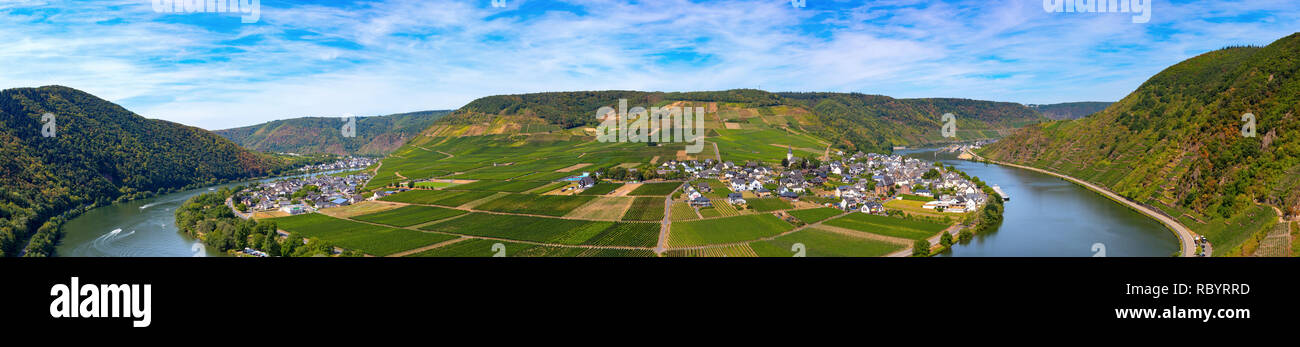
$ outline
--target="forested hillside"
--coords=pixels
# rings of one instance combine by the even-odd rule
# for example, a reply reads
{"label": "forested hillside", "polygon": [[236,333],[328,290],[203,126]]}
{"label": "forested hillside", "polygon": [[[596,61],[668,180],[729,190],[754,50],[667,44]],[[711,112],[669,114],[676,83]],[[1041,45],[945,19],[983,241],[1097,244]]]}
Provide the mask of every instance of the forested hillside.
{"label": "forested hillside", "polygon": [[[619,99],[628,99],[628,106],[662,106],[677,102],[686,102],[694,105],[709,104],[712,113],[731,111],[765,116],[794,117],[798,119],[782,125],[802,133],[810,133],[830,141],[835,147],[847,150],[888,151],[895,146],[915,146],[964,140],[996,138],[1014,128],[1046,120],[1036,112],[1020,104],[961,99],[896,99],[884,96],[853,93],[772,93],[759,90],[740,89],[723,91],[691,92],[589,91],[490,96],[475,100],[436,123],[443,125],[482,125],[495,130],[486,133],[554,131],[596,124],[595,111],[603,106],[616,106]],[[941,137],[941,117],[945,112],[957,115],[957,135],[955,139]],[[440,131],[439,134],[481,134],[485,131]],[[714,115],[705,120],[733,119],[723,115]]]}
{"label": "forested hillside", "polygon": [[[129,198],[189,186],[263,175],[285,166],[280,159],[248,151],[221,137],[201,129],[160,120],[146,119],[119,106],[81,91],[61,86],[0,90],[0,242],[0,254],[10,256],[24,252],[30,256],[51,255],[58,238],[59,216],[72,209],[98,203],[102,205],[121,198]],[[42,128],[48,123],[41,118],[44,113],[55,114],[52,137],[43,136]]]}
{"label": "forested hillside", "polygon": [[343,118],[307,117],[273,121],[251,126],[213,131],[214,132],[244,147],[258,151],[300,153],[325,153],[341,155],[358,155],[377,156],[389,153],[451,111],[426,111],[369,117],[356,117],[356,137],[343,137],[340,130],[344,123]]}
{"label": "forested hillside", "polygon": [[1035,105],[1027,105],[1032,109],[1042,114],[1046,117],[1053,120],[1074,119],[1081,118],[1101,111],[1114,103],[1110,102],[1072,102],[1066,103]]}
{"label": "forested hillside", "polygon": [[[985,157],[1041,167],[1099,183],[1132,200],[1157,207],[1215,242],[1215,255],[1250,255],[1264,234],[1277,222],[1276,206],[1288,219],[1300,215],[1300,77],[1300,34],[1293,34],[1264,47],[1233,47],[1207,53],[1172,66],[1147,81],[1127,97],[1093,116],[1071,121],[1057,121],[1028,127],[983,150]],[[1247,112],[1253,115],[1255,126],[1253,134],[1243,132],[1248,122]]]}

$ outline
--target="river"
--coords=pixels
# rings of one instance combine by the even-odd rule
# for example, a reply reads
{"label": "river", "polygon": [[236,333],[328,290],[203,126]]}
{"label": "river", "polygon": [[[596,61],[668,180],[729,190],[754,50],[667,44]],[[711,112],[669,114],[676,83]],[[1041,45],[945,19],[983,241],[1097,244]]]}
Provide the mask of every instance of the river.
{"label": "river", "polygon": [[[226,254],[207,247],[193,237],[180,233],[175,225],[174,212],[185,201],[194,196],[223,188],[246,184],[253,181],[244,181],[183,191],[99,207],[86,212],[64,224],[63,229],[64,235],[56,249],[56,256],[71,257],[186,257],[228,256]],[[326,172],[279,177],[254,181],[266,182],[286,178],[335,173],[348,170],[337,170]]]}
{"label": "river", "polygon": [[956,245],[940,256],[1013,256],[1042,257],[1065,256],[1089,257],[1103,250],[1106,256],[1150,256],[1157,257],[1174,256],[1180,250],[1177,238],[1171,231],[1155,220],[1080,186],[1053,176],[1022,169],[956,159],[957,153],[928,150],[905,150],[897,153],[925,160],[940,161],[979,178],[989,185],[998,185],[1011,199],[1005,203],[1004,219],[994,230],[978,235],[969,242]]}

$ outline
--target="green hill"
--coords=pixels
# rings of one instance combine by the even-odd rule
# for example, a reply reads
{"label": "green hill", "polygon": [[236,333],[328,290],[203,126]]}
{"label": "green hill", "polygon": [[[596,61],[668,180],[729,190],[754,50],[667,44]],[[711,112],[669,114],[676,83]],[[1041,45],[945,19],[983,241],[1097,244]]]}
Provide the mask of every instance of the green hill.
{"label": "green hill", "polygon": [[[0,255],[16,255],[25,249],[28,256],[50,255],[58,238],[59,219],[50,219],[72,209],[93,204],[107,204],[116,199],[143,196],[155,191],[165,191],[182,187],[263,175],[284,166],[281,159],[248,151],[229,141],[202,129],[160,120],[146,119],[110,102],[71,88],[56,86],[0,90],[0,178]],[[55,137],[42,137],[42,115],[47,112],[55,115]]]}
{"label": "green hill", "polygon": [[392,151],[451,111],[423,111],[382,116],[356,118],[356,137],[343,137],[339,129],[343,126],[342,118],[308,117],[273,121],[251,126],[213,131],[215,133],[249,149],[270,152],[313,153],[325,153],[341,155],[383,155]]}
{"label": "green hill", "polygon": [[1101,111],[1114,103],[1110,102],[1072,102],[1068,103],[1049,104],[1035,105],[1026,105],[1042,114],[1046,117],[1053,120],[1074,119],[1081,118]]}
{"label": "green hill", "polygon": [[[434,136],[451,136],[550,132],[596,125],[595,111],[603,106],[615,106],[619,99],[627,99],[629,107],[676,105],[706,106],[710,113],[705,122],[734,122],[817,136],[840,149],[885,152],[896,146],[913,146],[1000,137],[1014,128],[1047,120],[1038,113],[1021,104],[961,99],[897,99],[884,96],[853,93],[772,93],[759,90],[740,89],[727,91],[681,92],[597,91],[561,92],[491,96],[477,99],[437,122],[438,127],[427,134]],[[955,139],[941,137],[941,116],[945,113],[957,114],[957,131]],[[712,123],[713,128],[727,129]]]}
{"label": "green hill", "polygon": [[[1100,184],[1132,200],[1154,206],[1211,239],[1216,255],[1250,255],[1277,219],[1276,206],[1288,217],[1300,215],[1300,80],[1300,34],[1293,34],[1264,47],[1233,47],[1206,53],[1175,65],[1152,77],[1129,95],[1096,115],[1070,121],[1056,121],[1027,127],[981,151],[986,157],[1048,169]],[[1255,115],[1257,128],[1255,137],[1243,136],[1243,113]]]}

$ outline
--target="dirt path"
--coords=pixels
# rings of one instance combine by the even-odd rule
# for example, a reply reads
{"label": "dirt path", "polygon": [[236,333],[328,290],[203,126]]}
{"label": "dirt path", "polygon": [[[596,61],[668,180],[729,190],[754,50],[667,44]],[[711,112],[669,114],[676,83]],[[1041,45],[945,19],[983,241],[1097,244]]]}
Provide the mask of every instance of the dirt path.
{"label": "dirt path", "polygon": [[442,242],[426,246],[410,250],[396,253],[385,256],[388,257],[403,257],[409,255],[418,253],[452,244],[466,240],[470,238],[462,237],[458,238]]}
{"label": "dirt path", "polygon": [[[913,242],[909,240],[905,249],[897,251],[886,256],[887,257],[910,257],[912,253],[913,248],[912,246]],[[955,224],[943,231],[953,236],[955,242],[957,234],[963,229],[963,226],[959,224]],[[931,248],[939,244],[943,234],[939,233],[927,239],[929,242]]]}
{"label": "dirt path", "polygon": [[1197,234],[1178,221],[1159,212],[1147,207],[1128,200],[1107,189],[1073,177],[1038,168],[986,159],[968,150],[963,150],[977,160],[986,160],[1001,165],[1019,168],[1059,177],[1080,185],[1109,198],[1114,201],[1122,203],[1131,208],[1155,219],[1163,224],[1177,235],[1180,245],[1180,257],[1195,257],[1196,246],[1193,240],[1199,238]]}

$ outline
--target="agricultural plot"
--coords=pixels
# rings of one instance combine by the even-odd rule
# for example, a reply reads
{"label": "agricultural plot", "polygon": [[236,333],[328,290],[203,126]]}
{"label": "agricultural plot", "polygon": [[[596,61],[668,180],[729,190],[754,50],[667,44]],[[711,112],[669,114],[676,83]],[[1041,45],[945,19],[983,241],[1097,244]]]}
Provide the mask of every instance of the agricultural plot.
{"label": "agricultural plot", "polygon": [[509,194],[474,207],[475,209],[500,212],[554,216],[563,216],[594,199],[594,196],[544,195]]}
{"label": "agricultural plot", "polygon": [[604,249],[547,246],[483,239],[468,239],[444,246],[410,255],[407,257],[492,257],[496,256],[505,257],[652,257],[656,255],[650,250]]}
{"label": "agricultural plot", "polygon": [[928,238],[938,233],[947,227],[946,225],[930,222],[858,213],[851,213],[846,216],[823,222],[827,225],[882,235],[916,240]]}
{"label": "agricultural plot", "polygon": [[436,205],[454,207],[462,205],[466,203],[484,198],[495,194],[494,192],[486,191],[453,191],[443,190],[439,191],[431,190],[413,190],[388,196],[379,200],[386,201],[414,204]]}
{"label": "agricultural plot", "polygon": [[[477,213],[472,213],[462,217],[421,227],[422,230],[461,234],[466,235],[569,245],[597,245],[643,247],[651,247],[657,242],[658,224],[650,223],[625,223],[573,220],[553,218]],[[624,224],[643,224],[630,227]]]}
{"label": "agricultural plot", "polygon": [[779,163],[786,155],[788,150],[786,146],[793,146],[794,154],[799,157],[818,157],[824,154],[809,149],[825,148],[825,145],[807,136],[791,134],[783,130],[769,128],[765,125],[750,124],[746,126],[755,126],[755,130],[720,129],[716,130],[720,136],[709,139],[717,144],[720,152],[724,160],[740,163],[746,161],[761,161],[771,163]]}
{"label": "agricultural plot", "polygon": [[962,214],[940,212],[934,209],[929,209],[923,208],[925,202],[909,200],[889,200],[884,203],[883,206],[889,209],[894,209],[902,211],[906,213],[931,217],[946,218],[945,214],[953,216],[959,216]]}
{"label": "agricultural plot", "polygon": [[340,247],[360,251],[370,255],[382,256],[450,240],[456,236],[428,233],[411,230],[382,227],[363,223],[335,218],[319,214],[313,213],[294,216],[270,219],[277,224],[278,229],[300,234],[309,238],[317,238]]}
{"label": "agricultural plot", "polygon": [[600,182],[578,194],[583,195],[604,195],[609,193],[617,189],[624,184],[618,183],[604,182]]}
{"label": "agricultural plot", "polygon": [[687,203],[675,201],[671,203],[670,211],[671,215],[670,219],[674,222],[681,221],[686,221],[699,219],[700,217],[695,211],[695,209]]}
{"label": "agricultural plot", "polygon": [[748,199],[747,204],[750,208],[759,212],[766,212],[789,209],[793,208],[790,203],[779,198],[758,198],[754,199]]}
{"label": "agricultural plot", "polygon": [[620,219],[628,208],[633,202],[634,198],[628,197],[597,197],[596,199],[569,212],[565,217],[583,219],[608,220],[616,220]]}
{"label": "agricultural plot", "polygon": [[418,188],[433,189],[444,188],[458,185],[457,183],[449,182],[416,182],[414,186]]}
{"label": "agricultural plot", "polygon": [[703,218],[711,218],[722,217],[721,213],[720,213],[715,204],[715,207],[704,207],[700,208],[699,213]]}
{"label": "agricultural plot", "polygon": [[658,221],[664,218],[665,199],[654,197],[637,197],[622,217],[623,220],[636,221]]}
{"label": "agricultural plot", "polygon": [[770,257],[789,257],[795,254],[794,244],[801,244],[806,257],[874,257],[883,256],[905,248],[907,246],[892,243],[850,236],[817,229],[811,228],[781,236],[771,240],[756,242],[749,244],[759,256]]}
{"label": "agricultural plot", "polygon": [[663,182],[661,183],[648,183],[642,184],[627,195],[640,196],[666,196],[683,184],[680,182]]}
{"label": "agricultural plot", "polygon": [[550,184],[550,182],[542,181],[504,181],[482,180],[472,183],[464,184],[456,187],[457,190],[470,190],[519,193],[540,187]]}
{"label": "agricultural plot", "polygon": [[816,223],[840,214],[844,212],[835,208],[814,208],[812,209],[798,210],[788,211],[787,213],[805,223],[810,224]]}
{"label": "agricultural plot", "polygon": [[[717,200],[713,206],[713,210],[714,210],[717,216],[725,217],[738,216],[742,214],[737,208],[724,200]],[[708,214],[704,217],[710,217]],[[700,212],[703,214],[703,211]]]}
{"label": "agricultural plot", "polygon": [[792,225],[771,214],[758,214],[685,222],[673,223],[670,232],[669,244],[673,247],[695,246],[713,244],[734,243],[755,240],[775,235],[793,229]]}
{"label": "agricultural plot", "polygon": [[352,217],[352,219],[369,222],[383,224],[400,227],[405,227],[457,216],[467,213],[466,211],[429,206],[409,205],[404,207],[399,208],[366,215]]}
{"label": "agricultural plot", "polygon": [[670,257],[757,257],[758,255],[748,244],[738,244],[725,246],[693,249],[670,250],[665,254]]}

